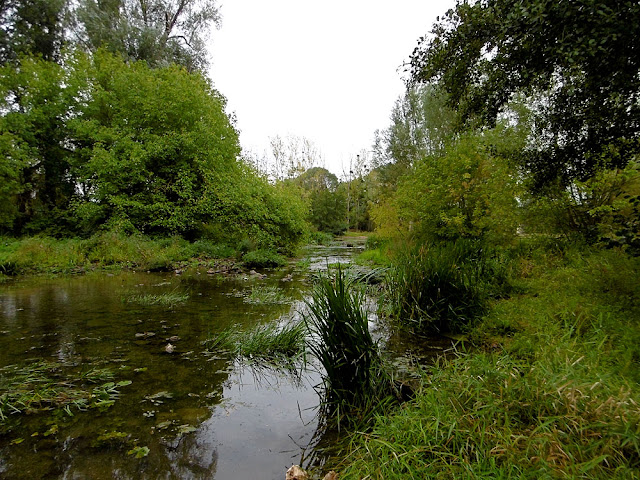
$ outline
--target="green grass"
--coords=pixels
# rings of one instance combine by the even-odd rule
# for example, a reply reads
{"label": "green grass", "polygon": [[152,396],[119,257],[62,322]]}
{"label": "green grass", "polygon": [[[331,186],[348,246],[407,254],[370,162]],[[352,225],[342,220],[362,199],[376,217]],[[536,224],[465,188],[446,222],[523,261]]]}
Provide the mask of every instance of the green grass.
{"label": "green grass", "polygon": [[268,323],[240,333],[237,326],[233,326],[218,333],[205,341],[205,345],[210,352],[221,351],[249,360],[273,362],[277,364],[287,363],[302,356],[304,351],[306,329],[303,323],[294,323],[282,326],[275,323]]}
{"label": "green grass", "polygon": [[128,236],[112,232],[104,232],[87,239],[55,239],[47,237],[35,237],[22,239],[0,238],[0,274],[6,276],[47,273],[52,274],[61,274],[79,273],[93,269],[106,269],[119,268],[158,271],[170,271],[184,264],[207,265],[213,258],[228,258],[235,255],[235,250],[227,246],[201,240],[191,243],[179,237],[154,239],[140,235]]}
{"label": "green grass", "polygon": [[282,266],[286,264],[286,258],[279,254],[269,250],[260,249],[248,252],[243,255],[242,261],[246,268],[270,268]]}
{"label": "green grass", "polygon": [[359,265],[372,266],[389,266],[391,262],[391,259],[387,251],[379,248],[374,249],[368,249],[363,252],[359,254],[355,257],[354,262]]}
{"label": "green grass", "polygon": [[244,299],[245,303],[257,305],[274,305],[291,303],[291,299],[283,293],[282,289],[281,289],[276,286],[254,286],[249,293]]}
{"label": "green grass", "polygon": [[145,306],[158,306],[171,307],[181,303],[185,303],[189,298],[189,293],[169,292],[170,293],[158,294],[147,294],[131,295],[124,298],[125,303],[133,303]]}
{"label": "green grass", "polygon": [[640,316],[640,260],[615,251],[594,251],[568,247],[558,250],[527,248],[520,249],[514,261],[522,291],[507,298],[494,300],[484,315],[469,333],[468,352],[429,368],[422,378],[422,387],[412,402],[379,416],[372,431],[353,436],[349,455],[343,458],[341,479],[468,478],[640,478],[640,326],[637,320]]}

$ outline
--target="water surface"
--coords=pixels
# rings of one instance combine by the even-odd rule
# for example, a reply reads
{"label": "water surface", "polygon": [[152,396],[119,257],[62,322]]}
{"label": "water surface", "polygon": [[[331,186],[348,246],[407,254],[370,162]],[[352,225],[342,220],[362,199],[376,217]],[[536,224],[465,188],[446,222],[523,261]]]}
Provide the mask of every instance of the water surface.
{"label": "water surface", "polygon": [[[31,365],[42,360],[54,363],[59,371],[74,377],[93,368],[107,368],[114,374],[113,382],[132,382],[119,388],[119,396],[110,408],[62,411],[11,416],[0,431],[0,477],[10,479],[60,478],[73,479],[174,479],[282,479],[287,468],[294,463],[304,463],[312,456],[316,439],[319,374],[300,365],[294,370],[277,369],[231,358],[223,352],[207,352],[202,341],[229,327],[247,330],[268,322],[286,322],[298,319],[310,286],[305,272],[321,270],[331,263],[346,262],[362,247],[361,242],[348,247],[345,242],[328,247],[308,249],[304,272],[293,263],[283,270],[262,272],[266,278],[248,273],[234,276],[210,275],[203,271],[186,271],[180,275],[173,273],[128,272],[116,274],[97,273],[75,277],[26,279],[3,284],[0,288],[0,368],[0,376],[7,378],[12,367]],[[246,302],[246,295],[254,288],[271,285],[281,290],[291,301],[278,305],[254,305]],[[173,306],[145,306],[129,301],[133,296],[182,293],[189,299]],[[402,352],[405,342],[378,325],[374,314],[371,322],[379,337]],[[148,447],[148,455],[138,458],[131,451],[135,447]],[[169,342],[175,348],[171,354],[165,350]]]}

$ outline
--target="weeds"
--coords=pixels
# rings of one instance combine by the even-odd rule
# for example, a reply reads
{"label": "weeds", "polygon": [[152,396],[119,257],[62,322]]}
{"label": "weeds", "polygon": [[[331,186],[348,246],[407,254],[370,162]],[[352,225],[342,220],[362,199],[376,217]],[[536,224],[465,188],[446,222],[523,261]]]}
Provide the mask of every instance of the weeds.
{"label": "weeds", "polygon": [[105,369],[93,369],[83,373],[76,377],[64,372],[61,365],[43,361],[39,361],[26,366],[8,366],[0,369],[0,425],[5,424],[12,416],[58,409],[62,410],[72,417],[72,410],[84,410],[92,408],[107,408],[113,404],[118,397],[120,388],[129,385],[131,381],[107,382],[90,388],[85,382],[98,383],[106,379],[113,379],[113,374]]}
{"label": "weeds", "polygon": [[359,415],[366,417],[374,405],[382,401],[392,392],[390,380],[383,367],[378,348],[369,331],[367,314],[364,309],[364,298],[363,289],[348,279],[339,265],[334,277],[322,276],[318,279],[311,299],[307,301],[308,313],[304,316],[311,335],[308,345],[311,352],[319,361],[323,368],[323,407],[329,416],[337,418],[339,424],[341,415],[348,414],[355,418]]}
{"label": "weeds", "polygon": [[258,305],[269,305],[286,304],[291,302],[291,299],[284,294],[282,290],[275,286],[256,286],[252,288],[250,294],[243,299],[246,303]]}
{"label": "weeds", "polygon": [[159,294],[148,294],[132,295],[125,298],[124,301],[128,303],[133,303],[144,306],[157,306],[172,307],[181,303],[185,303],[189,298],[189,293],[169,292],[171,293]]}
{"label": "weeds", "polygon": [[305,326],[301,323],[294,323],[283,326],[273,323],[269,323],[255,328],[246,332],[238,332],[236,326],[226,329],[204,342],[209,351],[225,351],[232,355],[255,361],[284,362],[300,357],[304,353],[305,337]]}

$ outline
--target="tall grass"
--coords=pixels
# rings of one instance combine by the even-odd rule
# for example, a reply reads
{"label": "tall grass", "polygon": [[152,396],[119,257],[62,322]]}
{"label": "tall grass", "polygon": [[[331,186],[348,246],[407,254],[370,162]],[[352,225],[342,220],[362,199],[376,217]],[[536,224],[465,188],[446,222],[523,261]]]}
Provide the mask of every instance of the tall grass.
{"label": "tall grass", "polygon": [[583,251],[566,246],[563,250],[520,250],[522,292],[512,297],[498,300],[476,324],[470,334],[474,350],[449,361],[442,361],[423,376],[423,384],[414,401],[391,414],[379,417],[372,432],[354,437],[350,456],[344,460],[342,479],[467,478],[640,478],[640,326],[637,321],[640,316],[640,260],[615,251]]}
{"label": "tall grass", "polygon": [[205,341],[205,345],[209,351],[221,351],[253,361],[265,361],[277,363],[287,363],[302,356],[304,352],[306,328],[303,323],[299,322],[282,326],[275,323],[271,323],[258,326],[248,331],[242,332],[238,331],[236,325],[222,331]]}
{"label": "tall grass", "polygon": [[179,237],[154,239],[140,235],[128,236],[113,232],[104,232],[87,239],[68,239],[60,240],[47,237],[33,237],[20,240],[4,238],[0,242],[0,273],[9,276],[24,274],[51,273],[72,273],[94,268],[136,268],[140,269],[169,271],[184,263],[205,263],[214,258],[228,258],[234,255],[235,251],[229,247],[202,240],[191,243]]}
{"label": "tall grass", "polygon": [[406,248],[398,254],[389,273],[387,293],[383,300],[386,312],[421,329],[440,331],[459,332],[487,310],[489,299],[505,295],[510,290],[505,260],[496,254],[487,252],[479,243],[463,240],[454,241],[410,248]]}
{"label": "tall grass", "polygon": [[340,416],[346,413],[354,415],[364,407],[370,407],[372,403],[381,401],[392,391],[391,382],[383,367],[378,348],[369,331],[367,314],[364,308],[364,290],[348,279],[339,264],[334,276],[324,275],[319,277],[313,291],[311,299],[307,301],[308,312],[305,316],[305,321],[310,331],[311,336],[308,342],[309,349],[322,365],[323,390],[324,396],[323,402],[326,412],[331,416]]}

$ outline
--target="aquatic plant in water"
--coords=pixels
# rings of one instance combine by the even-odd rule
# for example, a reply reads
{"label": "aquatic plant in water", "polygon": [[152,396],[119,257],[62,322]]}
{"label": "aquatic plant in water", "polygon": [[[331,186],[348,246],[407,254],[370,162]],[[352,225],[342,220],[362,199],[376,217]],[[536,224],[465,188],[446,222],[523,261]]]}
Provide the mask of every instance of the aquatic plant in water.
{"label": "aquatic plant in water", "polygon": [[298,322],[282,326],[276,323],[271,323],[258,326],[246,332],[238,332],[237,326],[233,326],[213,336],[204,342],[209,351],[224,351],[236,356],[256,361],[264,360],[278,363],[296,358],[302,355],[304,351],[306,327],[303,323]]}
{"label": "aquatic plant in water", "polygon": [[291,302],[291,299],[284,294],[281,289],[275,286],[255,286],[248,295],[244,299],[245,303],[261,305],[267,305],[286,304]]}
{"label": "aquatic plant in water", "polygon": [[4,424],[14,415],[20,415],[27,412],[32,413],[60,409],[69,415],[73,415],[72,410],[85,410],[91,408],[108,408],[115,402],[119,395],[119,389],[132,383],[128,380],[117,382],[108,381],[92,387],[86,383],[99,383],[113,378],[113,374],[105,369],[92,369],[78,375],[73,375],[69,372],[65,372],[62,365],[56,363],[40,361],[24,366],[11,365],[0,369],[0,425]]}
{"label": "aquatic plant in water", "polygon": [[169,292],[171,293],[159,294],[149,294],[131,295],[123,300],[128,303],[133,303],[145,306],[173,306],[177,304],[186,302],[189,297],[189,293]]}
{"label": "aquatic plant in water", "polygon": [[320,276],[313,291],[311,299],[307,300],[308,313],[303,316],[310,332],[308,346],[310,351],[320,362],[323,368],[323,384],[324,396],[323,405],[330,416],[337,415],[338,419],[342,413],[353,413],[360,409],[360,413],[389,397],[393,390],[392,383],[383,366],[378,347],[369,331],[367,314],[364,308],[364,289],[352,279],[348,279],[342,267],[338,264],[334,276],[324,275]]}

